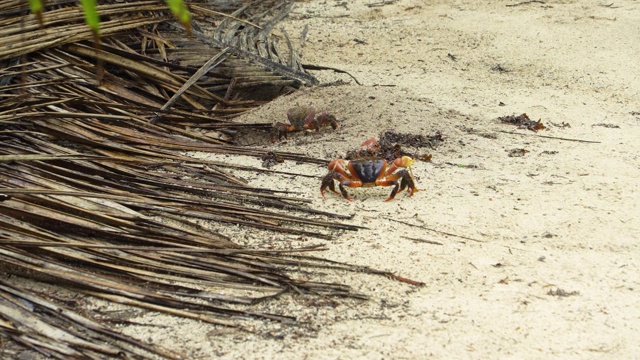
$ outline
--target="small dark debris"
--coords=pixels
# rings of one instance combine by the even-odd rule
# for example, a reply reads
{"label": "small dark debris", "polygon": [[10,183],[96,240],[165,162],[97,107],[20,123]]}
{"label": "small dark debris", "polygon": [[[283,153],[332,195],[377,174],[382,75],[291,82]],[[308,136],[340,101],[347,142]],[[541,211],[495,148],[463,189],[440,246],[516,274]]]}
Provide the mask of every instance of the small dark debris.
{"label": "small dark debris", "polygon": [[457,57],[454,55],[450,53],[448,53],[447,56],[453,61],[457,61]]}
{"label": "small dark debris", "polygon": [[527,153],[530,151],[520,148],[516,148],[514,149],[509,150],[509,152],[508,156],[511,157],[522,157]]}
{"label": "small dark debris", "polygon": [[552,233],[546,232],[542,235],[542,237],[547,238],[552,238],[558,236]]}
{"label": "small dark debris", "polygon": [[381,7],[386,5],[390,5],[395,3],[399,0],[382,0],[382,1],[375,3],[370,3],[366,4],[366,6],[371,7]]}
{"label": "small dark debris", "polygon": [[577,291],[574,291],[568,292],[562,289],[558,288],[556,289],[550,289],[547,293],[547,295],[560,297],[564,297],[575,296],[581,294]]}
{"label": "small dark debris", "polygon": [[457,126],[455,127],[459,127],[461,131],[462,131],[469,134],[476,134],[477,132],[477,130],[473,128],[463,125],[461,126]]}
{"label": "small dark debris", "polygon": [[554,127],[563,128],[571,128],[571,126],[570,124],[563,121],[562,123],[557,123],[551,122],[550,124],[554,126]]}
{"label": "small dark debris", "polygon": [[490,139],[497,139],[497,135],[496,134],[488,133],[479,133],[478,135],[485,138]]}
{"label": "small dark debris", "polygon": [[620,126],[614,124],[600,123],[596,123],[598,124],[593,124],[592,127],[596,127],[596,126],[600,127],[611,128],[620,128]]}
{"label": "small dark debris", "polygon": [[500,263],[497,263],[492,265],[494,268],[499,268],[504,267],[504,264]]}
{"label": "small dark debris", "polygon": [[449,162],[445,162],[445,164],[452,166],[458,167],[460,168],[475,169],[479,168],[478,165],[470,164],[464,165],[466,164],[457,164]]}
{"label": "small dark debris", "polygon": [[359,150],[349,151],[346,155],[345,159],[351,159],[367,157],[372,157],[383,158],[389,161],[392,161],[401,156],[408,156],[425,161],[431,161],[432,154],[417,154],[406,151],[403,147],[410,147],[415,148],[428,147],[434,149],[444,141],[442,134],[438,131],[433,135],[426,136],[420,135],[395,133],[387,130],[380,138],[374,147],[368,146],[361,146]]}
{"label": "small dark debris", "polygon": [[459,127],[463,132],[470,134],[475,134],[482,137],[492,139],[497,139],[497,135],[492,133],[486,133],[480,132],[477,130],[473,128],[464,125]]}
{"label": "small dark debris", "polygon": [[381,299],[380,303],[380,307],[381,309],[390,308],[390,309],[398,307],[402,305],[401,303],[396,303],[390,302],[385,299]]}
{"label": "small dark debris", "polygon": [[1,202],[11,199],[11,196],[9,195],[4,194],[0,194],[0,202]]}
{"label": "small dark debris", "polygon": [[640,116],[640,111],[631,111],[630,114],[634,116]]}
{"label": "small dark debris", "polygon": [[558,151],[543,151],[538,155],[553,155],[558,154]]}
{"label": "small dark debris", "polygon": [[262,163],[262,167],[267,168],[269,168],[279,163],[285,162],[284,161],[284,159],[276,154],[275,152],[271,151],[269,151],[261,157]]}
{"label": "small dark debris", "polygon": [[325,307],[336,308],[340,306],[341,305],[338,301],[327,299],[306,299],[308,300],[303,300],[302,302],[305,306],[312,307],[321,308]]}
{"label": "small dark debris", "polygon": [[529,1],[523,1],[518,3],[512,4],[508,4],[504,6],[510,7],[513,7],[527,4],[536,3],[545,4],[545,2],[544,1],[536,0],[527,0]]}
{"label": "small dark debris", "polygon": [[396,144],[414,147],[429,147],[434,149],[441,144],[444,140],[442,133],[439,131],[432,135],[426,136],[420,135],[396,133],[388,131],[381,136],[379,141],[382,146],[393,143],[394,145]]}
{"label": "small dark debris", "polygon": [[512,71],[504,67],[500,64],[497,64],[493,66],[492,65],[491,70],[494,71],[501,73],[507,73]]}
{"label": "small dark debris", "polygon": [[[325,83],[323,83],[316,86],[321,87],[330,87],[345,86],[350,85],[353,83],[351,82],[340,79],[338,80]],[[358,82],[357,79],[354,78],[355,81]]]}
{"label": "small dark debris", "polygon": [[544,262],[546,259],[546,257],[544,256],[540,256],[537,260],[540,262]]}
{"label": "small dark debris", "polygon": [[345,2],[341,2],[334,5],[334,7],[344,7],[347,11],[349,10],[348,6],[348,2],[344,1]]}
{"label": "small dark debris", "polygon": [[500,101],[498,105],[499,106],[506,106],[506,104],[504,102]]}
{"label": "small dark debris", "polygon": [[432,158],[432,155],[430,154],[422,154],[418,156],[418,160],[419,159],[426,162],[431,162]]}
{"label": "small dark debris", "polygon": [[509,284],[509,278],[507,277],[504,278],[498,281],[499,284]]}
{"label": "small dark debris", "polygon": [[365,41],[367,40],[355,38],[352,40],[358,44],[360,44],[364,45],[369,44]]}
{"label": "small dark debris", "polygon": [[541,130],[546,128],[541,122],[540,120],[536,121],[532,121],[526,113],[517,116],[513,115],[505,116],[497,118],[503,123],[511,124],[517,126],[521,128],[525,128],[530,130],[535,131]]}

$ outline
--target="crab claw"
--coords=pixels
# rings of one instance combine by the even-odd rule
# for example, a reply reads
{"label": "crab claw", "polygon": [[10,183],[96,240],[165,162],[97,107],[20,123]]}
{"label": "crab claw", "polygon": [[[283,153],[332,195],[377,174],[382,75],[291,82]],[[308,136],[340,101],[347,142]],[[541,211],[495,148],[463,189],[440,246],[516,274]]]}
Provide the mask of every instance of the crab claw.
{"label": "crab claw", "polygon": [[[335,116],[325,111],[324,111],[319,114],[315,120],[315,125],[317,129],[321,128],[324,124],[329,124],[334,130],[338,128],[338,124],[337,120]],[[310,125],[309,123],[315,119],[309,119],[308,120],[307,124]]]}
{"label": "crab claw", "polygon": [[331,170],[323,179],[320,190],[322,196],[326,201],[325,193],[325,189],[328,188],[333,192],[337,194],[341,194],[345,199],[349,201],[353,201],[349,196],[341,183],[339,186],[340,192],[336,191],[334,183],[334,179],[340,181],[340,179],[344,179],[343,175],[340,172]]}
{"label": "crab claw", "polygon": [[[401,158],[397,158],[389,169],[390,173],[394,171],[398,168],[407,168],[408,170],[410,179],[413,184],[415,184],[415,179],[411,167],[415,163],[415,159],[408,156],[402,156]],[[420,191],[413,185],[408,188],[409,197],[410,195],[411,197],[414,193]],[[400,188],[403,189],[409,184],[405,183],[406,184]]]}
{"label": "crab claw", "polygon": [[394,163],[397,167],[410,168],[410,166],[414,164],[415,162],[416,161],[412,158],[408,156],[402,156],[402,157],[395,160]]}

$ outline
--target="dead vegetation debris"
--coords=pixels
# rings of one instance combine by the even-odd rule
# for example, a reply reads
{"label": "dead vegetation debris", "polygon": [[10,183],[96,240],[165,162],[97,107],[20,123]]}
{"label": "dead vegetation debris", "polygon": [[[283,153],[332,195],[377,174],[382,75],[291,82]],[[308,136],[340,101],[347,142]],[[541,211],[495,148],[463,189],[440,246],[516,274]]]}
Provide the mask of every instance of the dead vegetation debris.
{"label": "dead vegetation debris", "polygon": [[529,151],[525,149],[519,148],[513,148],[515,149],[508,150],[508,156],[511,157],[522,157],[526,155]]}
{"label": "dead vegetation debris", "polygon": [[513,115],[504,116],[497,118],[503,123],[510,124],[536,132],[542,130],[546,128],[541,122],[541,120],[535,121],[531,120],[527,114],[523,112],[523,114],[517,116]]}
{"label": "dead vegetation debris", "polygon": [[547,293],[547,295],[559,297],[563,297],[576,296],[580,294],[578,291],[567,291],[560,288],[555,288],[557,289],[550,289]]}
{"label": "dead vegetation debris", "polygon": [[280,163],[284,163],[284,159],[273,151],[269,151],[261,157],[262,163],[262,167],[267,168],[269,168]]}
{"label": "dead vegetation debris", "polygon": [[[352,159],[366,157],[373,157],[382,158],[390,161],[403,156],[407,156],[424,161],[431,161],[432,155],[427,153],[419,153],[420,149],[425,148],[436,149],[445,139],[441,132],[437,131],[431,135],[400,133],[388,131],[381,135],[374,147],[368,144],[371,140],[366,141],[359,149],[347,152],[346,159]],[[411,152],[406,149],[412,148]]]}
{"label": "dead vegetation debris", "polygon": [[567,128],[571,128],[571,125],[569,123],[562,121],[564,122],[559,123],[551,122],[549,123],[555,127],[562,128],[562,129]]}
{"label": "dead vegetation debris", "polygon": [[615,124],[607,123],[595,123],[597,124],[593,124],[592,127],[597,127],[614,128],[620,128],[620,126]]}

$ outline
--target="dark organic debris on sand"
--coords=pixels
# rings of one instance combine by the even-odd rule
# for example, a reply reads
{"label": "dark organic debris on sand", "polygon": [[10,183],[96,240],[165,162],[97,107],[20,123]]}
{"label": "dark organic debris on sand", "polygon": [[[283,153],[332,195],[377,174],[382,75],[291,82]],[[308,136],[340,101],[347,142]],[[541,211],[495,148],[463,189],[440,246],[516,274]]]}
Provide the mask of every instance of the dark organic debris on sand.
{"label": "dark organic debris on sand", "polygon": [[[420,160],[427,161],[431,161],[431,155],[424,153],[418,153],[418,149],[427,147],[433,149],[440,145],[444,141],[444,137],[440,131],[436,131],[433,135],[429,135],[398,133],[387,131],[381,135],[374,148],[370,146],[365,146],[366,142],[359,149],[348,152],[345,158],[350,159],[374,156],[378,158],[383,158],[390,161],[402,156],[409,156]],[[414,148],[413,152],[406,151],[406,148]]]}
{"label": "dark organic debris on sand", "polygon": [[510,157],[521,157],[525,156],[525,154],[529,152],[528,150],[520,148],[515,148],[507,151],[509,152],[508,155]]}
{"label": "dark organic debris on sand", "polygon": [[527,114],[525,113],[517,116],[510,115],[497,118],[503,123],[511,124],[519,127],[520,128],[525,128],[534,131],[542,130],[546,128],[541,122],[541,120],[535,121],[531,120]]}

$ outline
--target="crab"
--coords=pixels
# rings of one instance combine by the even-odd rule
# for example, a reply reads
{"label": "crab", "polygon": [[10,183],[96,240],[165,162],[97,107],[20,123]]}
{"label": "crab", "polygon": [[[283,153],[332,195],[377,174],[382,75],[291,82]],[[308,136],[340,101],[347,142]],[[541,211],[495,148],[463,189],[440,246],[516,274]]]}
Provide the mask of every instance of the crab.
{"label": "crab", "polygon": [[[404,156],[397,158],[391,162],[384,159],[377,158],[373,155],[369,157],[361,158],[352,160],[338,159],[331,161],[328,167],[330,172],[323,178],[320,190],[322,196],[326,199],[324,192],[328,188],[335,193],[339,193],[335,190],[334,180],[338,181],[340,193],[347,201],[352,201],[344,187],[355,187],[394,186],[390,196],[384,201],[389,201],[393,199],[396,194],[408,188],[409,197],[418,191],[415,185],[415,181],[410,166],[416,161],[408,156]],[[375,150],[377,146],[377,142],[373,138],[364,142],[361,147],[366,149]]]}
{"label": "crab", "polygon": [[285,139],[287,134],[293,132],[297,132],[309,130],[315,130],[319,132],[320,128],[326,125],[330,125],[335,130],[339,126],[335,116],[325,111],[322,112],[316,116],[316,109],[312,106],[302,106],[298,105],[288,110],[287,115],[289,124],[279,122],[273,126],[280,140],[284,135]]}

